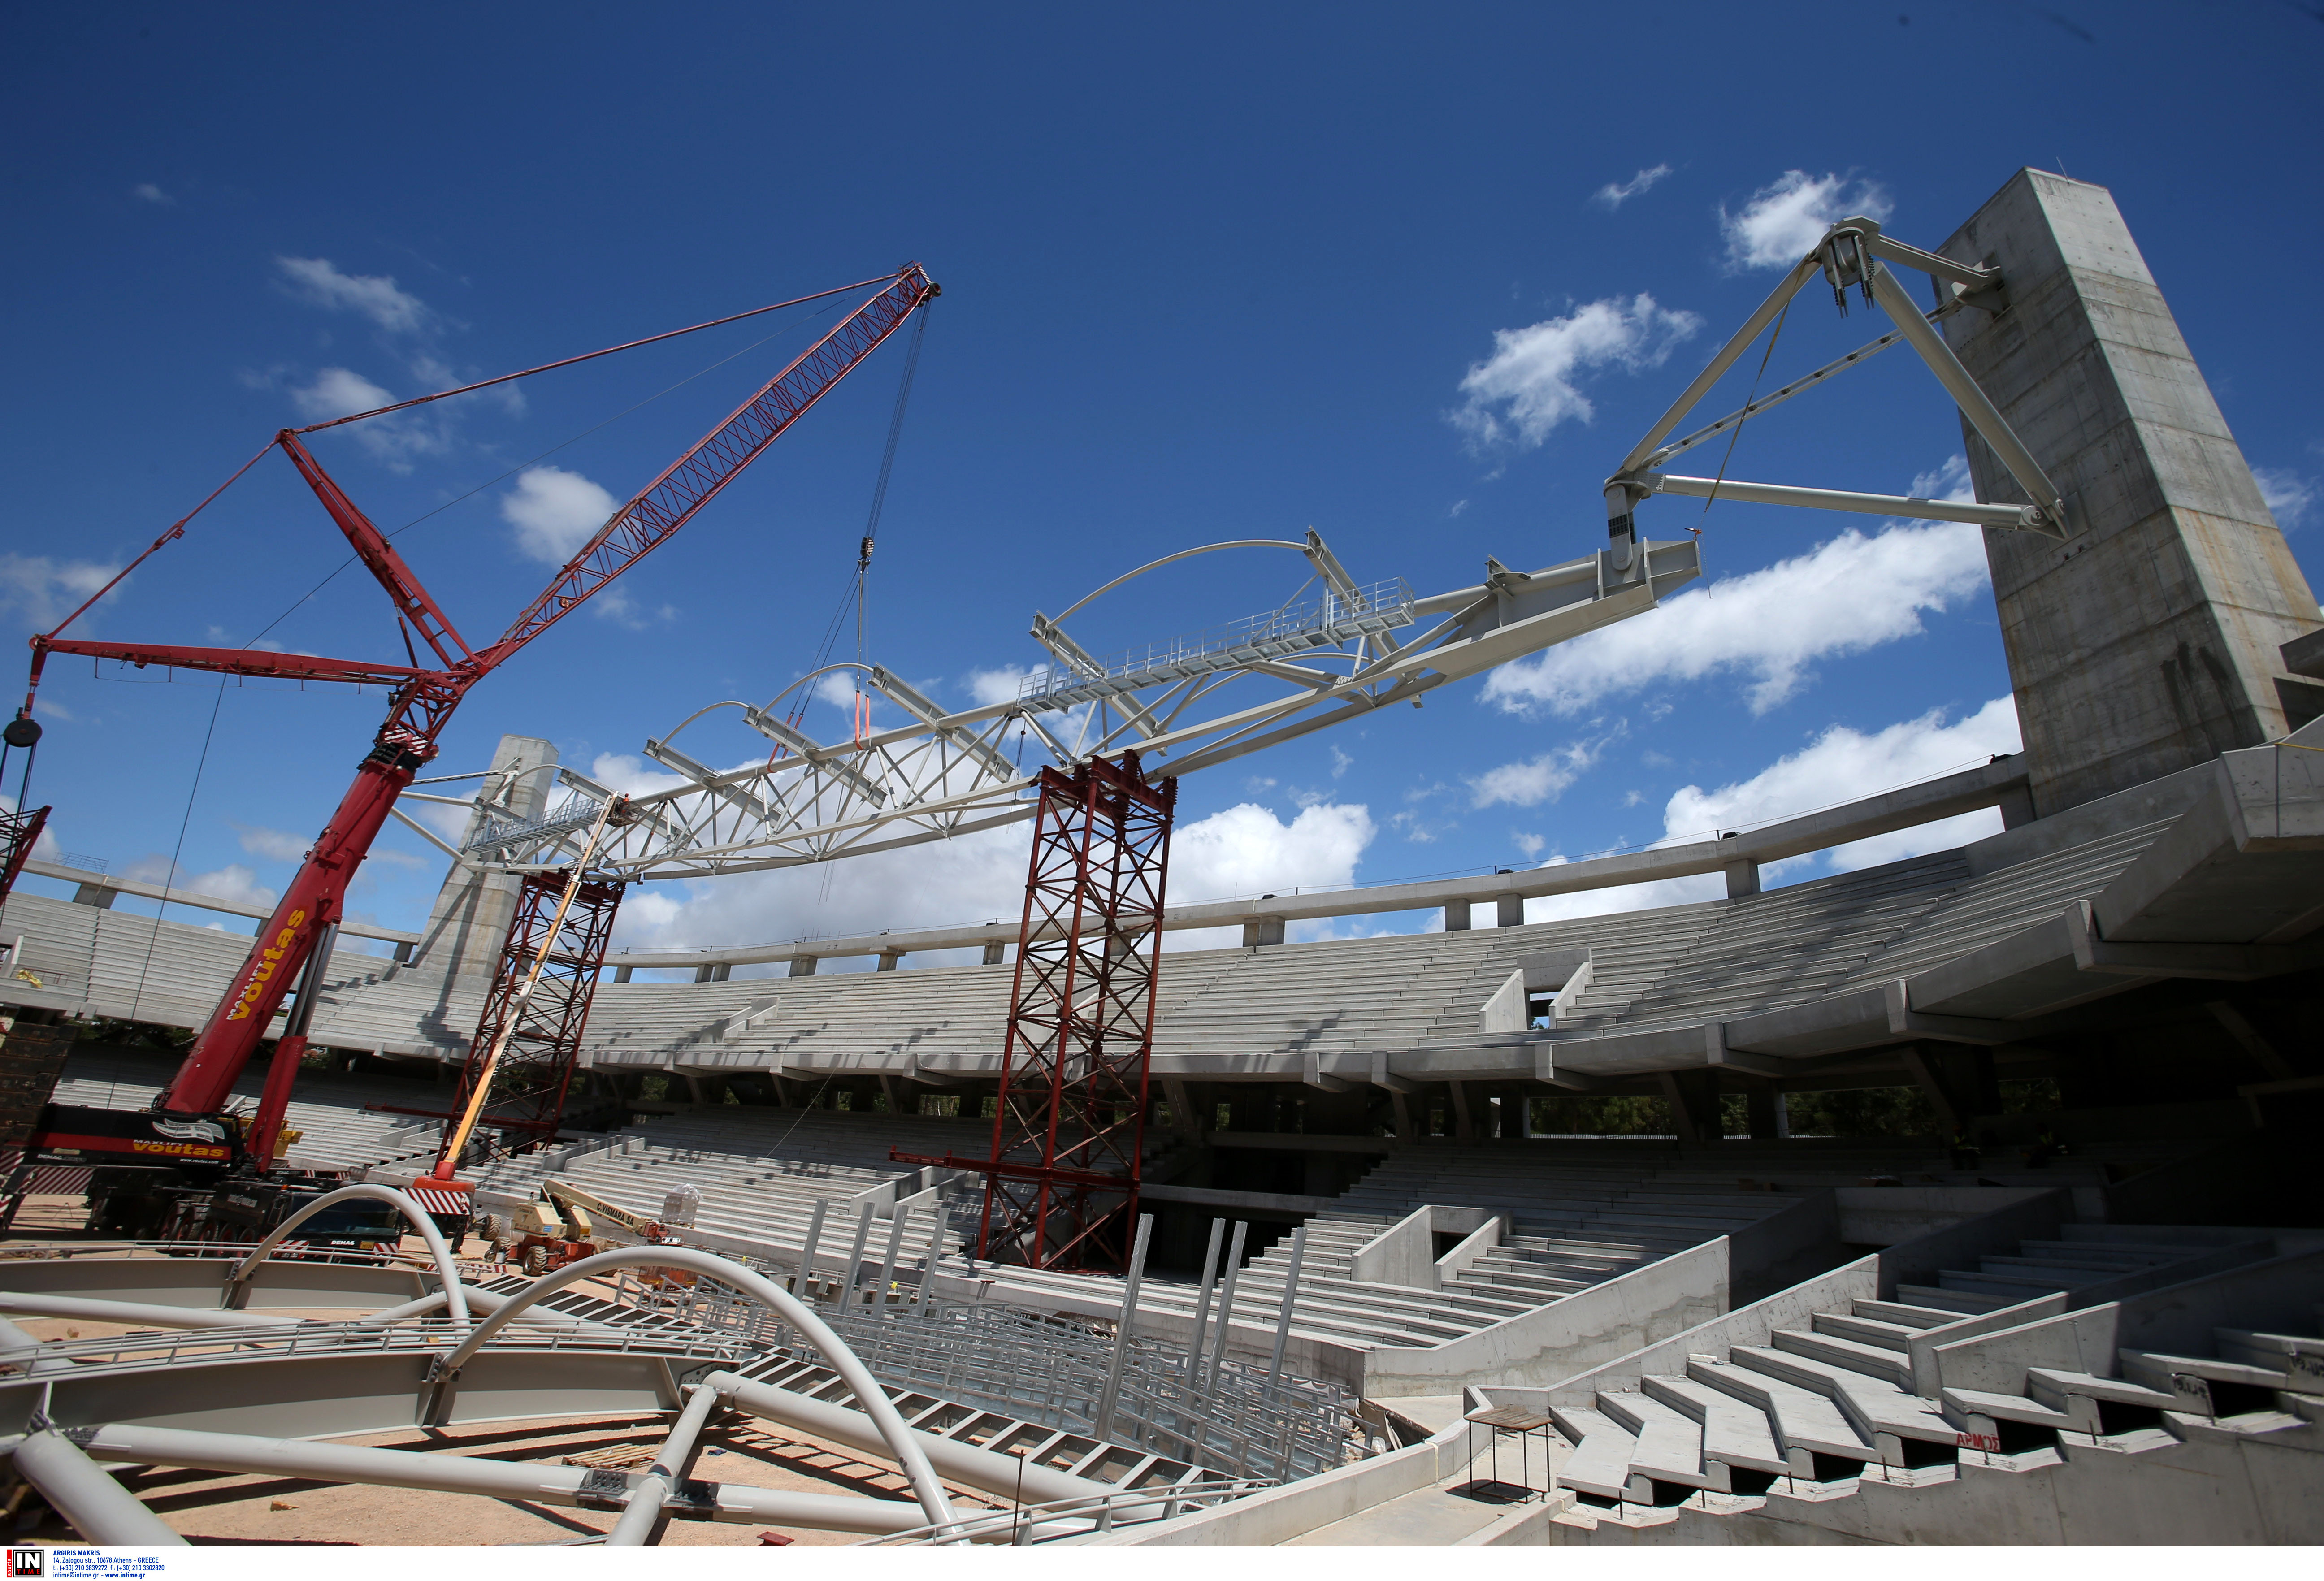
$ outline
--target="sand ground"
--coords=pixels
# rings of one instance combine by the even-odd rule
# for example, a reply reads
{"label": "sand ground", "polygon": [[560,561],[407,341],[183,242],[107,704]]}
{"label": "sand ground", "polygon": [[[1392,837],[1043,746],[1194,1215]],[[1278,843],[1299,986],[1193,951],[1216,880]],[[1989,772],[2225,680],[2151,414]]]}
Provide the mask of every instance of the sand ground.
{"label": "sand ground", "polygon": [[[318,1546],[551,1545],[587,1540],[612,1529],[616,1515],[520,1501],[189,1470],[115,1467],[121,1481],[172,1528],[199,1544]],[[909,1501],[909,1487],[896,1470],[856,1453],[731,1411],[706,1429],[691,1475],[698,1479],[776,1489]],[[334,1442],[554,1465],[584,1454],[596,1464],[643,1467],[668,1432],[669,1416],[648,1415],[539,1420],[364,1434]],[[20,1212],[10,1245],[30,1240],[70,1238],[85,1213],[78,1198],[32,1199]],[[659,1539],[662,1547],[755,1546],[762,1526],[673,1520]],[[93,1339],[154,1331],[126,1323],[27,1316],[13,1321],[37,1339]],[[12,1507],[18,1543],[77,1544],[82,1540],[33,1498]],[[857,1540],[856,1534],[771,1528],[802,1546],[835,1546]],[[964,1511],[1006,1504],[985,1494],[953,1486],[954,1504]],[[283,1318],[343,1319],[358,1314],[344,1310],[280,1310]],[[424,1264],[422,1243],[408,1236],[402,1249]]]}

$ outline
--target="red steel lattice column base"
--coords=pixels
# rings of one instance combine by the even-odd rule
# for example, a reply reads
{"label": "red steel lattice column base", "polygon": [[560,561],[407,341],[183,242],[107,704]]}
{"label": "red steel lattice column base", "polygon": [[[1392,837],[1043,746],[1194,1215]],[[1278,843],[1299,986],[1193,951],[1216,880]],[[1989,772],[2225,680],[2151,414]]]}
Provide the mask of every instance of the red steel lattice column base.
{"label": "red steel lattice column base", "polygon": [[525,874],[493,987],[488,994],[450,1110],[457,1125],[503,1025],[513,1018],[515,1025],[492,1080],[493,1092],[477,1122],[477,1130],[496,1129],[532,1142],[551,1138],[560,1122],[596,984],[624,886],[614,881],[586,881],[579,886],[530,999],[518,997],[557,915],[567,874]]}
{"label": "red steel lattice column base", "polygon": [[1115,762],[1093,758],[1068,774],[1043,769],[991,1156],[977,1166],[988,1176],[978,1250],[983,1259],[1046,1268],[1122,1265],[1136,1210],[1169,838],[1176,791],[1176,777],[1149,785],[1133,751]]}

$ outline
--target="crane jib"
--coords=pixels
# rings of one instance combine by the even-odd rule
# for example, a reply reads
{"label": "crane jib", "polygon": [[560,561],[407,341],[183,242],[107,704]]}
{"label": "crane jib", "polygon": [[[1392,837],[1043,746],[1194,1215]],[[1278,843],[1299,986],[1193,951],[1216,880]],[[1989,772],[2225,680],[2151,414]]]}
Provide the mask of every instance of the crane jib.
{"label": "crane jib", "polygon": [[208,1115],[220,1109],[264,1036],[326,923],[339,917],[349,884],[401,792],[436,751],[436,740],[470,685],[662,543],[939,290],[918,263],[908,265],[687,451],[613,517],[490,648],[471,654],[423,584],[317,462],[288,433],[277,438],[402,615],[448,666],[434,670],[269,653],[36,640],[36,648],[250,675],[296,673],[304,678],[386,681],[397,686],[387,718],[341,804],[278,904],[157,1107],[172,1115]]}

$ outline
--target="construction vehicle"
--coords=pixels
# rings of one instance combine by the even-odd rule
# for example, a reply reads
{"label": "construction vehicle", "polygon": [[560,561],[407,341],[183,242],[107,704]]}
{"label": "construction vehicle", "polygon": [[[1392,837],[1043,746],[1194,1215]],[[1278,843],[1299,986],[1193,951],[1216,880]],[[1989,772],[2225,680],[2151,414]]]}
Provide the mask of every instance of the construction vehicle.
{"label": "construction vehicle", "polygon": [[[277,448],[290,460],[392,602],[408,650],[404,665],[267,650],[67,639],[59,634],[157,551],[180,537],[204,501],[51,630],[34,636],[31,683],[6,743],[29,748],[39,733],[32,717],[42,669],[51,654],[227,675],[382,685],[392,694],[387,717],[346,791],[171,1080],[148,1112],[48,1104],[23,1145],[23,1163],[106,1164],[150,1172],[121,1230],[146,1234],[180,1212],[177,1198],[216,1190],[222,1180],[268,1173],[347,890],[398,796],[437,754],[438,738],[469,689],[662,544],[940,290],[917,262],[881,277],[715,321],[722,323],[870,287],[871,295],[610,518],[496,640],[471,647],[392,544],[301,442],[301,436],[607,354],[601,351],[277,435],[209,500]],[[231,1091],[267,1037],[295,981],[298,993],[275,1043],[263,1095],[246,1136],[225,1117]],[[7,867],[29,846],[29,833],[11,828]]]}
{"label": "construction vehicle", "polygon": [[[486,1236],[502,1245],[503,1255],[529,1275],[538,1276],[589,1255],[621,1245],[661,1244],[672,1237],[663,1224],[620,1208],[569,1183],[552,1179],[543,1181],[536,1200],[520,1205],[503,1229],[496,1217]],[[690,1283],[692,1275],[671,1275],[672,1279]]]}

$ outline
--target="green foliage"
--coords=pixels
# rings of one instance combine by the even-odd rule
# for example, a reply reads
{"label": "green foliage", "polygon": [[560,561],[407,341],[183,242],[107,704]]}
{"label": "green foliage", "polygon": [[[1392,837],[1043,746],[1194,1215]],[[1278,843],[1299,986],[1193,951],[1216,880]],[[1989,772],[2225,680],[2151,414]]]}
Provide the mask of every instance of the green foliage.
{"label": "green foliage", "polygon": [[1794,1136],[1875,1137],[1921,1137],[1940,1135],[1943,1128],[1936,1109],[1917,1087],[1884,1087],[1788,1094],[1789,1132]]}
{"label": "green foliage", "polygon": [[1669,1135],[1674,1134],[1669,1102],[1661,1097],[1621,1096],[1605,1097],[1537,1098],[1531,1100],[1531,1126],[1535,1135]]}
{"label": "green foliage", "polygon": [[639,1090],[640,1101],[655,1102],[664,1101],[669,1089],[671,1078],[661,1074],[649,1074],[641,1079]]}
{"label": "green foliage", "polygon": [[2063,1108],[2057,1080],[2052,1076],[2021,1080],[2003,1080],[1998,1082],[2004,1114],[2057,1112]]}

